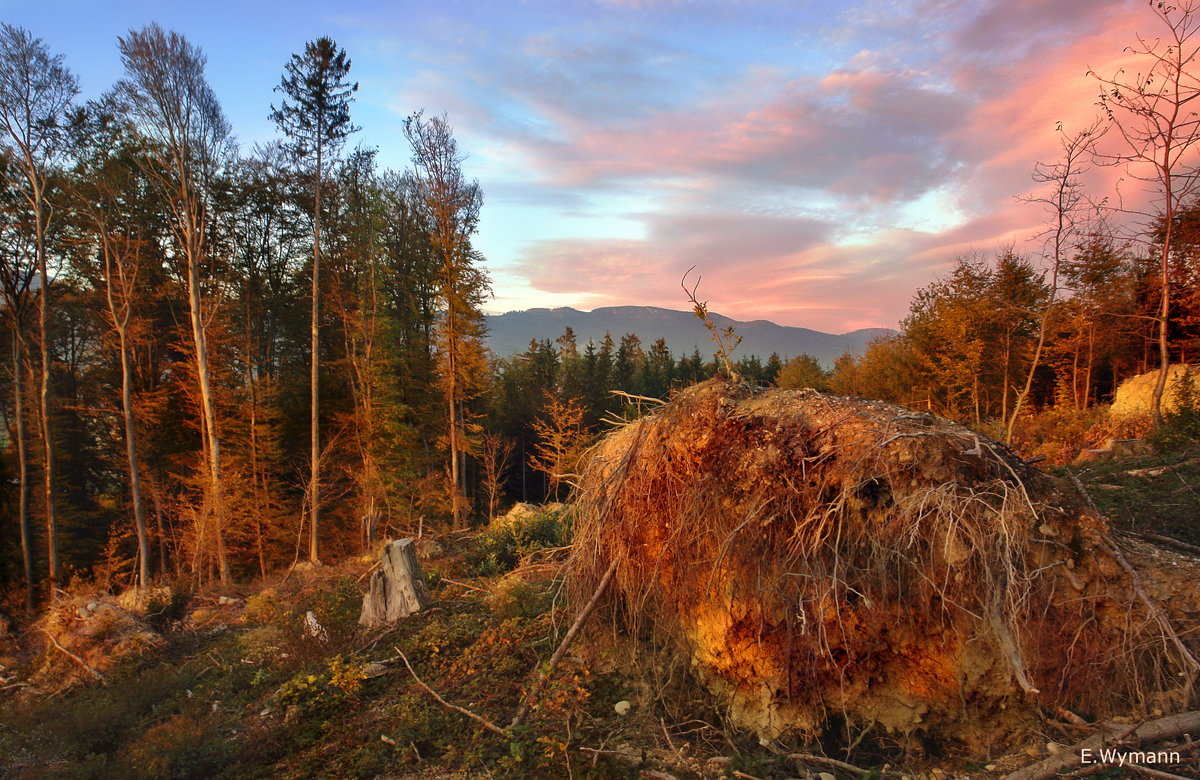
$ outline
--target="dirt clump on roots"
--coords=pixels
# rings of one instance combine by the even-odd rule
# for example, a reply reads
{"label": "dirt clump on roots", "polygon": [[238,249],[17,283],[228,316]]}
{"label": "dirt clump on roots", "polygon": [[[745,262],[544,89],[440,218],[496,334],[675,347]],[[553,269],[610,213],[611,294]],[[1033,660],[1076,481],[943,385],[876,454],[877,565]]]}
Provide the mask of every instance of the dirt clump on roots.
{"label": "dirt clump on roots", "polygon": [[613,626],[686,655],[703,683],[727,706],[731,721],[769,740],[789,736],[845,743],[864,734],[917,736],[968,751],[1010,744],[1041,714],[1068,712],[1089,719],[1185,706],[1190,698],[1195,660],[1133,578],[1104,521],[1071,486],[1056,483],[1001,445],[945,419],[878,402],[824,395],[814,391],[754,390],[718,379],[684,390],[657,411],[610,433],[593,450],[580,481],[569,589],[582,605],[615,558],[618,567],[600,608]]}

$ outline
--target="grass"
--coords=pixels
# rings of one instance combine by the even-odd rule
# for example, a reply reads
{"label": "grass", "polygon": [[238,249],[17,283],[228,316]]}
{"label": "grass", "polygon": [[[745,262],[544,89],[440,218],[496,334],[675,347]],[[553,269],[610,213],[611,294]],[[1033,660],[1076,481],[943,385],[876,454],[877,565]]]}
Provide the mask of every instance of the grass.
{"label": "grass", "polygon": [[1200,504],[1200,411],[1193,405],[1166,416],[1164,423],[1147,438],[1153,449],[1143,456],[1088,463],[1071,469],[1085,486],[1098,510],[1121,528],[1130,531],[1168,536],[1200,547],[1200,526],[1196,522],[1197,508]]}
{"label": "grass", "polygon": [[[528,722],[506,739],[477,728],[421,691],[395,657],[403,651],[418,675],[448,700],[504,725],[520,703],[530,671],[551,654],[567,622],[557,567],[544,560],[570,533],[559,518],[533,517],[517,528],[486,531],[426,563],[477,590],[446,582],[433,585],[434,605],[389,629],[364,632],[356,626],[367,562],[324,569],[257,591],[239,606],[215,606],[201,593],[185,609],[166,598],[156,606],[167,643],[112,671],[105,685],[81,684],[58,696],[9,696],[0,703],[0,778],[345,778],[394,777],[434,770],[446,776],[636,778],[642,768],[669,765],[664,734],[697,753],[731,750],[711,729],[674,725],[694,718],[695,708],[685,713],[652,703],[622,654],[561,663]],[[327,643],[305,637],[300,627],[310,609],[330,635]],[[502,560],[504,572],[480,577],[479,561]],[[613,708],[622,699],[637,699],[640,707],[626,717]],[[204,625],[164,617],[194,616],[200,607],[208,613]],[[696,684],[679,676],[680,689],[696,699]],[[371,662],[386,662],[384,674],[367,676]],[[515,560],[490,555],[497,550],[515,552]],[[696,777],[699,773],[675,769],[676,777]]]}

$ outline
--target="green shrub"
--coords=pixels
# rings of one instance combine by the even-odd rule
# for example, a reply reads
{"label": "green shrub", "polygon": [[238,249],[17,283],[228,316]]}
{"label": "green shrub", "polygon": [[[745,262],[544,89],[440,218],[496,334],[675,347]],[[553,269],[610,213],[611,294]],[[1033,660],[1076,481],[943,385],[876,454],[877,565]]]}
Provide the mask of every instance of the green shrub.
{"label": "green shrub", "polygon": [[523,557],[537,550],[560,547],[569,543],[571,535],[570,516],[566,510],[538,512],[489,529],[477,537],[465,556],[468,569],[474,576],[493,577],[513,570]]}
{"label": "green shrub", "polygon": [[147,730],[130,748],[131,763],[137,770],[139,776],[156,780],[186,780],[214,777],[229,760],[230,753],[224,741],[209,725],[189,716],[175,715]]}

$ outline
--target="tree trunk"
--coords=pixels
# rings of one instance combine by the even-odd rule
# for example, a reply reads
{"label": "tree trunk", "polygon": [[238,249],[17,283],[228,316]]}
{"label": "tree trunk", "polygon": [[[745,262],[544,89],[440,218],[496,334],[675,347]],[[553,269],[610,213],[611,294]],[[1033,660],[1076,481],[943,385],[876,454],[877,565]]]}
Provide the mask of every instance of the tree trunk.
{"label": "tree trunk", "polygon": [[60,581],[60,571],[57,542],[57,519],[54,501],[54,476],[53,443],[50,421],[50,348],[48,328],[49,310],[48,304],[49,280],[46,260],[45,237],[49,219],[44,210],[45,206],[41,189],[34,190],[35,206],[37,264],[41,285],[38,296],[39,304],[38,314],[41,360],[39,400],[40,404],[41,434],[43,445],[43,488],[44,510],[47,533],[47,547],[51,600],[55,595],[55,589]]}
{"label": "tree trunk", "polygon": [[137,455],[136,428],[132,397],[132,372],[129,360],[125,326],[118,327],[118,333],[122,371],[122,399],[124,418],[127,457],[130,476],[130,484],[139,554],[139,586],[144,588],[149,586],[151,579],[150,547],[141,490],[139,461]]}
{"label": "tree trunk", "polygon": [[[129,296],[131,292],[126,281],[124,266],[116,268],[116,277],[121,279],[123,302],[119,308],[115,298],[112,285],[114,280],[113,257],[114,248],[110,246],[106,235],[103,248],[106,280],[105,290],[110,315],[117,333],[122,375],[122,404],[126,450],[139,556],[139,587],[148,587],[151,579],[150,548],[140,482],[140,472],[137,450],[136,427],[132,395],[133,380],[128,348]],[[118,265],[123,261],[119,258],[115,258]]]}
{"label": "tree trunk", "polygon": [[213,515],[217,557],[221,582],[226,583],[231,579],[231,573],[224,543],[225,512],[220,460],[220,452],[208,359],[207,341],[202,318],[199,273],[199,250],[193,246],[188,253],[188,286],[190,317],[196,353],[197,374],[202,406],[202,420],[208,445],[209,487],[211,507]]}
{"label": "tree trunk", "polygon": [[30,524],[29,501],[30,495],[27,443],[27,433],[25,428],[24,385],[24,372],[23,340],[16,331],[18,325],[14,325],[13,358],[13,373],[15,404],[15,416],[18,462],[18,507],[19,529],[26,586],[26,608],[31,614],[36,606],[36,585],[34,567],[32,534]]}
{"label": "tree trunk", "polygon": [[383,550],[380,568],[372,573],[360,616],[359,624],[369,628],[387,624],[420,611],[428,604],[431,598],[424,581],[416,555],[414,539],[408,538],[388,543]]}
{"label": "tree trunk", "polygon": [[319,414],[319,279],[320,257],[320,202],[322,171],[322,148],[318,141],[316,160],[316,181],[314,203],[313,261],[312,276],[310,383],[311,400],[310,415],[311,436],[310,521],[310,543],[309,558],[312,563],[319,563],[320,459]]}

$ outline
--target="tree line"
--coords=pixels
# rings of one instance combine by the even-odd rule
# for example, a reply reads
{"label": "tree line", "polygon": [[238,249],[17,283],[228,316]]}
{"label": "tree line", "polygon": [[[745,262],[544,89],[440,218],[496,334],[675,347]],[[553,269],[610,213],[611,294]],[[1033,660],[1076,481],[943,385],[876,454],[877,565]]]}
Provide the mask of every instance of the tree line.
{"label": "tree line", "polygon": [[[351,59],[328,37],[309,42],[283,65],[275,104],[263,109],[281,131],[277,142],[240,150],[205,74],[205,54],[182,36],[153,24],[117,39],[125,75],[99,99],[84,102],[64,59],[23,28],[0,26],[0,316],[3,328],[0,585],[31,607],[78,573],[125,585],[182,575],[201,582],[261,574],[303,559],[316,563],[368,548],[380,536],[429,526],[455,530],[498,511],[505,500],[562,496],[580,452],[607,421],[639,414],[672,390],[718,373],[718,362],[694,353],[675,357],[661,338],[645,346],[635,333],[580,345],[570,331],[509,358],[486,353],[482,304],[491,289],[483,258],[472,243],[484,200],[445,117],[413,112],[404,125],[412,163],[403,171],[382,169],[373,148],[353,146]],[[1194,155],[1200,120],[1189,105],[1200,89],[1191,74],[1197,52],[1191,3],[1150,7],[1171,36],[1148,40],[1138,52],[1149,64],[1136,81],[1100,78],[1102,118],[1074,135],[1060,130],[1061,159],[1035,167],[1032,203],[1046,209],[1045,249],[1037,258],[1014,252],[959,258],[949,273],[918,292],[900,333],[825,369],[809,356],[746,356],[722,369],[752,383],[823,389],[891,400],[963,420],[1011,440],[1044,409],[1084,410],[1106,399],[1123,377],[1193,359],[1200,344],[1200,211]],[[1150,193],[1141,212],[1104,203],[1083,188],[1089,167],[1118,164]],[[1121,234],[1111,223],[1139,226]]]}
{"label": "tree line", "polygon": [[204,74],[205,55],[184,37],[153,24],[117,39],[125,76],[98,100],[78,101],[78,82],[64,61],[23,28],[0,27],[0,302],[6,355],[1,380],[4,446],[0,571],[8,587],[23,586],[27,604],[62,587],[71,573],[96,572],[144,585],[157,575],[226,580],[303,558],[335,557],[424,518],[461,527],[468,519],[464,466],[488,378],[480,304],[490,289],[482,258],[472,244],[482,201],[481,189],[462,170],[463,157],[446,117],[413,113],[404,124],[412,161],[407,171],[382,170],[369,147],[342,152],[352,133],[350,59],[330,38],[310,42],[287,62],[269,114],[281,131],[279,141],[242,151]]}

